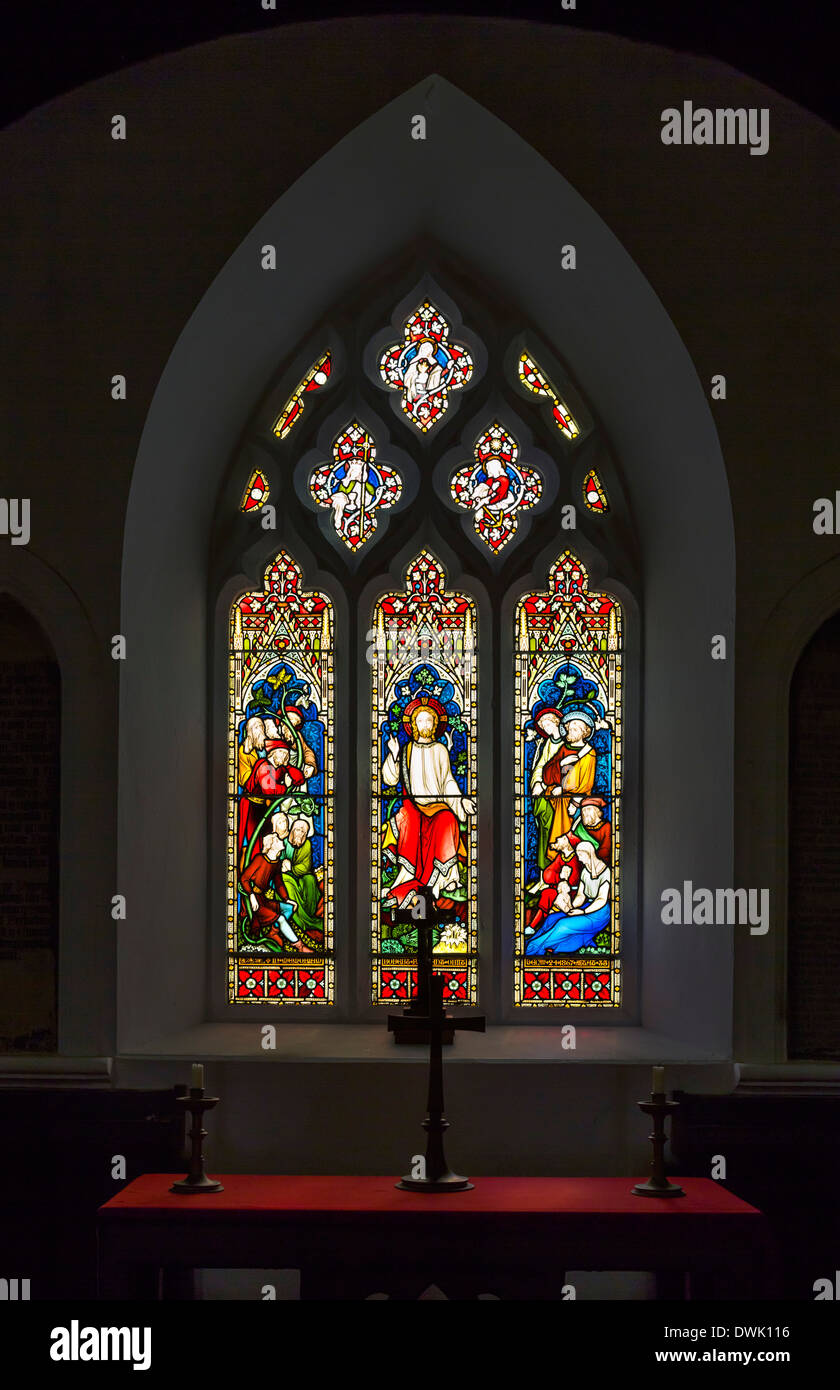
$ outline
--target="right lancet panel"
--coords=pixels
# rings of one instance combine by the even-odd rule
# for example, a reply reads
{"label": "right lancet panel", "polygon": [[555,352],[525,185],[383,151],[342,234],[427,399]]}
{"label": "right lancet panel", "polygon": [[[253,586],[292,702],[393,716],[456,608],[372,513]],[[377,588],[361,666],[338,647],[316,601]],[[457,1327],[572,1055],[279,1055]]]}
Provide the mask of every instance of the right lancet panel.
{"label": "right lancet panel", "polygon": [[551,567],[546,591],[523,594],[515,611],[514,925],[515,935],[514,1005],[518,1006],[617,1007],[620,1002],[620,826],[622,751],[622,613],[618,601],[608,593],[590,592],[586,567],[567,549]]}

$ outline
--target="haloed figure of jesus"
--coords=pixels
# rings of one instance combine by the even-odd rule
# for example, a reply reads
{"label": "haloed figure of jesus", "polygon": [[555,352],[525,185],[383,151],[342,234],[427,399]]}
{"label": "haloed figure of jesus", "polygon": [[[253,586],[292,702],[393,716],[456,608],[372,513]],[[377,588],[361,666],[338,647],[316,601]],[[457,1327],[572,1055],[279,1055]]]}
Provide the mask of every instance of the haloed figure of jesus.
{"label": "haloed figure of jesus", "polygon": [[447,747],[435,737],[446,722],[446,713],[438,702],[417,700],[405,708],[404,723],[412,736],[402,749],[394,736],[388,739],[388,755],[383,762],[382,775],[386,787],[403,787],[403,802],[386,829],[384,852],[386,857],[397,861],[398,873],[384,897],[383,906],[398,904],[418,886],[429,885],[435,898],[448,896],[459,887],[459,852],[462,822],[475,813],[474,801],[462,794],[452,772]]}

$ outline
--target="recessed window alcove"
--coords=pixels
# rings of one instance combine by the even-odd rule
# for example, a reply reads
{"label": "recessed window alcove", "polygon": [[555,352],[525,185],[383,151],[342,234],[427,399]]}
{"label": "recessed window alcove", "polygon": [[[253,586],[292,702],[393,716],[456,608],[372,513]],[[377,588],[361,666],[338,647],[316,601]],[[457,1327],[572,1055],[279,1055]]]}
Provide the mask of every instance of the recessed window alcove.
{"label": "recessed window alcove", "polygon": [[[634,765],[633,828],[623,872],[635,923],[627,1007],[618,1018],[580,1019],[576,1061],[721,1063],[731,1056],[732,930],[662,924],[661,891],[683,884],[726,885],[732,882],[733,663],[710,660],[712,636],[733,637],[734,537],[725,468],[709,406],[687,351],[651,286],[597,215],[547,162],[493,115],[437,76],[404,94],[351,133],[282,196],[233,254],[187,323],[159,382],[138,451],[126,519],[120,620],[134,652],[120,674],[119,884],[131,907],[132,928],[119,933],[118,1049],[121,1056],[254,1057],[255,1023],[278,1022],[277,1058],[395,1061],[382,1015],[353,1013],[357,944],[352,930],[340,948],[352,981],[338,998],[333,1018],[243,1017],[220,996],[218,937],[223,928],[219,894],[225,764],[224,659],[218,632],[237,585],[219,591],[212,536],[216,508],[247,423],[283,364],[292,364],[318,323],[412,247],[421,256],[423,244],[470,262],[476,277],[499,291],[563,360],[600,422],[618,461],[638,544],[636,676],[638,755]],[[460,1037],[452,1059],[540,1063],[559,1056],[564,1009],[522,1019],[500,1005],[485,1039]],[[308,588],[328,587],[343,618],[336,582],[301,540],[294,551]],[[411,141],[411,118],[420,111],[433,131],[457,130],[458,140]],[[254,581],[271,545],[256,541],[243,578]],[[561,246],[576,246],[576,269],[560,270]],[[276,247],[277,269],[262,269],[261,250]],[[332,209],[353,207],[337,237]],[[570,535],[559,532],[551,559],[565,549]],[[500,977],[489,986],[503,1004],[506,986]],[[337,863],[357,852],[355,840],[338,851]],[[348,678],[338,656],[336,680]],[[459,414],[472,411],[465,391]],[[495,197],[502,175],[507,196]]]}

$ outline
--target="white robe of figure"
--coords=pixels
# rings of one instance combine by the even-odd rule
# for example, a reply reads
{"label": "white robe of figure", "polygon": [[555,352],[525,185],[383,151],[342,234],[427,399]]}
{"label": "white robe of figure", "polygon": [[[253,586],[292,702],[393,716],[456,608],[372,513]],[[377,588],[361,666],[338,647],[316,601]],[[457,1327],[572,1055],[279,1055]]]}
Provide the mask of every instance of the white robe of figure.
{"label": "white robe of figure", "polygon": [[404,378],[404,387],[407,399],[411,402],[432,394],[440,388],[443,372],[441,366],[433,359],[416,357],[405,371]]}
{"label": "white robe of figure", "polygon": [[[424,743],[413,740],[406,748],[409,796],[391,822],[397,841],[398,874],[387,893],[400,901],[417,885],[426,884],[432,888],[434,896],[447,895],[447,890],[457,888],[459,881],[457,851],[460,835],[459,821],[466,821],[462,794],[452,772],[447,748],[437,740]],[[400,759],[389,752],[383,763],[382,776],[386,785],[395,787],[401,780]]]}

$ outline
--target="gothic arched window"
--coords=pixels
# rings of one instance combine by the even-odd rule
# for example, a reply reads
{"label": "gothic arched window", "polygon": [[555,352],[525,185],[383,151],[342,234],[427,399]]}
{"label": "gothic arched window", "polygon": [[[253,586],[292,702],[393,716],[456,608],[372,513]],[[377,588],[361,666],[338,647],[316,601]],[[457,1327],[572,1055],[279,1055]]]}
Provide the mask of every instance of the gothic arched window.
{"label": "gothic arched window", "polygon": [[225,579],[245,572],[229,610],[227,884],[228,1002],[336,1005],[346,1018],[365,1016],[371,1005],[409,999],[415,986],[416,888],[428,887],[436,905],[433,948],[449,1004],[478,1004],[497,1017],[532,1021],[540,1008],[613,1010],[620,1004],[625,884],[620,820],[634,813],[621,802],[627,600],[638,584],[636,546],[616,461],[559,355],[462,265],[427,260],[394,267],[320,326],[279,375],[254,414],[219,504],[216,528]]}

